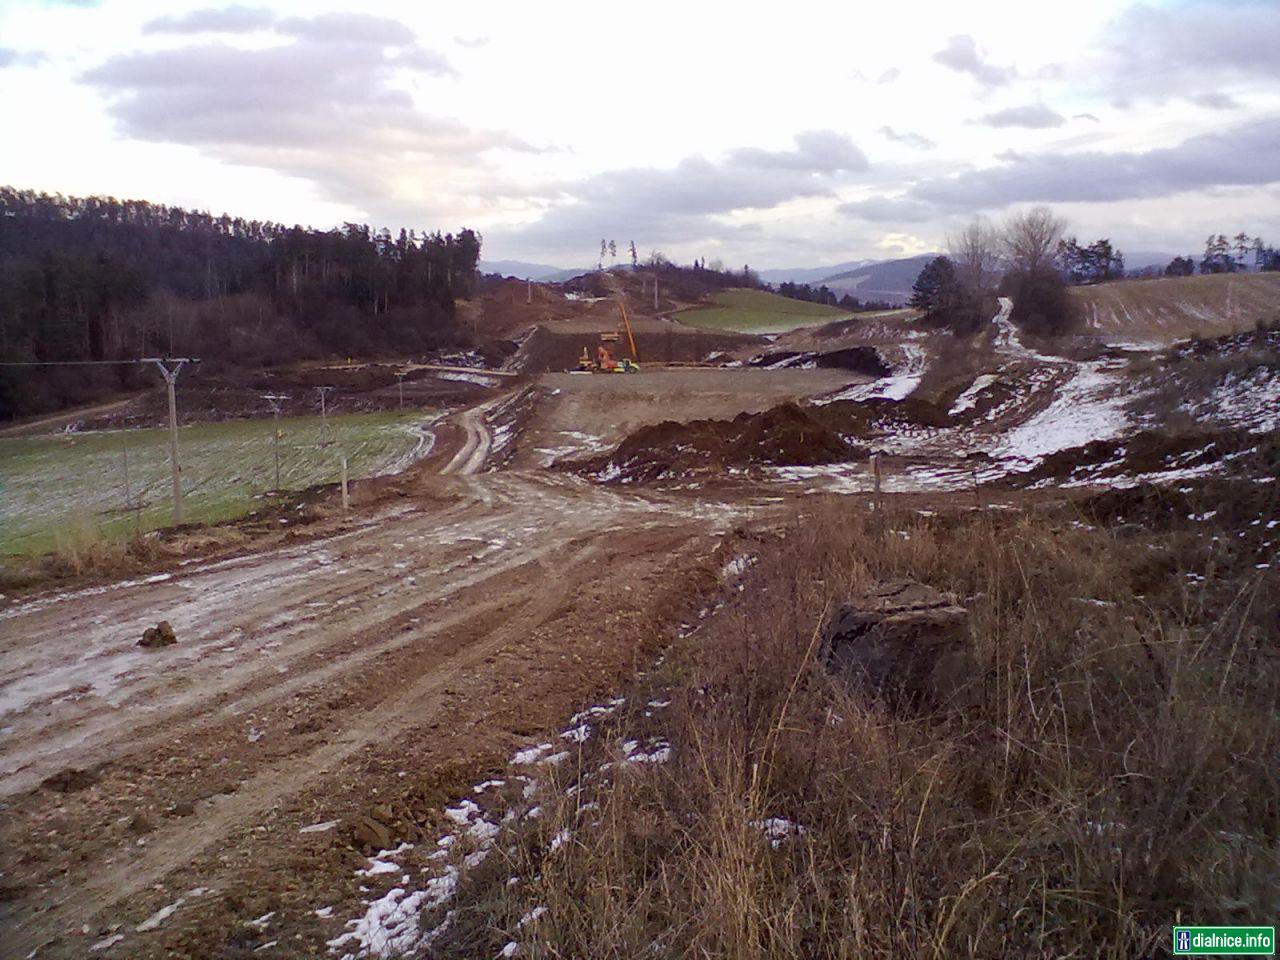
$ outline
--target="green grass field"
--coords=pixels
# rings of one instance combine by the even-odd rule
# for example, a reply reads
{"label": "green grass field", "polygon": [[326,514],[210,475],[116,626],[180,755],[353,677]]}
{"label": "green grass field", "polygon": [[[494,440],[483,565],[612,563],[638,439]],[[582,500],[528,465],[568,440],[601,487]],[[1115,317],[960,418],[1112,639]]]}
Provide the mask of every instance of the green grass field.
{"label": "green grass field", "polygon": [[766,291],[738,288],[720,292],[712,297],[715,306],[697,308],[680,312],[677,316],[684,324],[715,329],[749,333],[782,333],[799,327],[820,325],[852,316],[850,312],[841,309],[780,296]]}
{"label": "green grass field", "polygon": [[[0,439],[0,554],[36,555],[55,548],[59,535],[69,531],[104,538],[121,537],[171,524],[172,511],[167,429],[147,429]],[[281,419],[281,489],[294,490],[339,479],[341,453],[347,453],[351,478],[388,473],[410,462],[426,440],[421,428],[437,414],[387,412],[329,417],[327,427],[316,417]],[[273,427],[272,420],[243,420],[185,426],[179,430],[179,457],[183,472],[185,522],[219,522],[245,515],[266,500],[263,495],[274,486]],[[127,444],[131,495],[136,509],[125,510],[124,452]]]}

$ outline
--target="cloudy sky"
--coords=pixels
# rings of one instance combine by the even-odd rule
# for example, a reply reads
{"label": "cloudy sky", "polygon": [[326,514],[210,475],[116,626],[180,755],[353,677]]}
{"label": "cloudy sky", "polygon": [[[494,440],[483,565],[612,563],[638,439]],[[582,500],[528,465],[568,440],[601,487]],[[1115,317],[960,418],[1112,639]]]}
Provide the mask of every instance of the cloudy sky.
{"label": "cloudy sky", "polygon": [[756,267],[805,266],[938,250],[947,234],[979,212],[996,218],[1036,202],[1052,203],[1084,239],[1107,235],[1129,250],[1193,251],[1210,231],[1280,237],[1280,2],[1074,0],[1056,12],[1027,1],[751,4],[714,2],[413,4],[384,2],[140,3],[123,0],[0,0],[0,183],[72,194],[109,194],[323,227],[354,219],[397,228],[481,229],[487,258],[518,258],[567,267],[590,263],[603,236],[682,259],[700,256]]}

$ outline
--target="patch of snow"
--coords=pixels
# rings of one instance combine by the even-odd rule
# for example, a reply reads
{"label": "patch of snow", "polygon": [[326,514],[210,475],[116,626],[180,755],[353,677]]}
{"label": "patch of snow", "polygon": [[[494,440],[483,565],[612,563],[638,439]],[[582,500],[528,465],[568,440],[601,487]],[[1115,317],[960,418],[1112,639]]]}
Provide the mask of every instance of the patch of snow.
{"label": "patch of snow", "polygon": [[547,912],[547,907],[540,905],[535,907],[524,915],[517,923],[517,928],[522,928],[527,925],[536,921]]}
{"label": "patch of snow", "polygon": [[969,387],[958,396],[949,411],[949,415],[954,417],[970,409],[976,405],[979,395],[999,379],[995,374],[984,374],[977,377]]}
{"label": "patch of snow", "polygon": [[400,866],[392,862],[371,858],[369,860],[370,866],[364,869],[356,871],[356,875],[367,877],[388,873],[399,872]]}
{"label": "patch of snow", "polygon": [[554,852],[560,848],[572,838],[572,831],[567,828],[560,830],[549,842],[549,851]]}
{"label": "patch of snow", "polygon": [[298,832],[303,834],[308,833],[326,832],[335,828],[340,824],[341,820],[333,820],[314,824],[300,828]]}
{"label": "patch of snow", "polygon": [[173,903],[161,908],[142,923],[135,927],[136,932],[143,933],[156,929],[168,919],[183,905],[190,899],[203,895],[206,889],[198,887],[179,898]]}
{"label": "patch of snow", "polygon": [[1128,425],[1121,385],[1114,373],[1114,365],[1105,361],[1080,364],[1049,406],[994,440],[990,448],[993,457],[1010,461],[1017,468],[1028,469],[1041,459],[1054,453],[1100,440],[1111,439],[1121,434]]}
{"label": "patch of snow", "polygon": [[804,827],[789,820],[781,818],[768,818],[763,820],[749,821],[749,825],[763,832],[773,848],[777,848],[790,838],[803,835],[807,832]]}

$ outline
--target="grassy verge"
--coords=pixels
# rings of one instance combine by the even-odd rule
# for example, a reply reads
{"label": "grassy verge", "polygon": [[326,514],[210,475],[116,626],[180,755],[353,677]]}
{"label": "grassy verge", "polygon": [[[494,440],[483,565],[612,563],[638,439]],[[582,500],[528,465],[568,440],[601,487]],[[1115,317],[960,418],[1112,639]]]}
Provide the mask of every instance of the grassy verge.
{"label": "grassy verge", "polygon": [[[1275,643],[1280,608],[1276,484],[1220,480],[1180,490],[1127,490],[1039,513],[890,514],[885,524],[840,500],[809,500],[781,539],[760,545],[742,591],[672,654],[613,727],[599,730],[534,801],[543,806],[468,883],[432,956],[492,956],[513,942],[522,957],[687,956],[738,958],[1147,956],[1166,952],[1172,923],[1269,923],[1278,906],[1280,813],[1280,653]],[[840,599],[879,580],[909,577],[955,593],[970,612],[976,665],[961,700],[924,710],[893,708],[835,681],[816,661],[814,633]],[[622,763],[622,739],[670,744],[666,763]]]}
{"label": "grassy verge", "polygon": [[732,289],[716,293],[712,299],[716,306],[683,311],[679,315],[680,320],[688,325],[747,333],[781,333],[804,326],[821,325],[852,316],[849,312],[836,308],[780,296],[766,291],[746,289]]}
{"label": "grassy verge", "polygon": [[[172,522],[167,430],[151,429],[0,439],[0,554],[33,556],[70,544],[119,542]],[[217,524],[247,514],[275,485],[273,443],[274,423],[270,420],[241,420],[191,425],[179,430],[179,447],[183,473],[185,521]],[[347,453],[351,478],[379,474],[406,460],[423,439],[418,427],[430,414],[364,413],[330,417],[325,425],[317,417],[281,419],[281,490],[300,490],[317,483],[338,480],[342,453]],[[132,509],[125,509],[125,452],[127,448]]]}

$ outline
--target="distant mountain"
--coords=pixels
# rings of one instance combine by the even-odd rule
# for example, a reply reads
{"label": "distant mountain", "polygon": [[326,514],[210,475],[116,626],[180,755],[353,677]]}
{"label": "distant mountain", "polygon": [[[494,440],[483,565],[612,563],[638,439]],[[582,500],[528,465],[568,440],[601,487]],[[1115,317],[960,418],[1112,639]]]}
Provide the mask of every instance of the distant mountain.
{"label": "distant mountain", "polygon": [[1195,260],[1198,254],[1194,249],[1178,254],[1156,251],[1144,251],[1138,250],[1132,251],[1121,248],[1121,252],[1124,256],[1126,270],[1141,270],[1148,267],[1154,266],[1162,268],[1168,265],[1175,256],[1190,254]]}
{"label": "distant mountain", "polygon": [[505,277],[547,282],[557,282],[587,272],[588,268],[569,270],[553,266],[515,260],[499,260],[489,261],[481,260],[477,268],[481,273],[490,274],[495,273]]}
{"label": "distant mountain", "polygon": [[539,279],[543,282],[556,283],[562,283],[585,274],[595,272],[597,268],[591,267],[582,267],[584,268],[566,269],[559,269],[550,274]]}
{"label": "distant mountain", "polygon": [[819,280],[839,295],[848,293],[862,300],[884,300],[894,303],[905,303],[910,298],[912,285],[925,265],[938,254],[930,253],[908,258],[871,262],[845,271],[829,274]]}
{"label": "distant mountain", "polygon": [[878,262],[871,260],[858,260],[822,267],[805,267],[758,270],[758,275],[763,281],[774,284],[785,282],[800,283],[813,283],[820,282],[828,276],[857,269]]}

